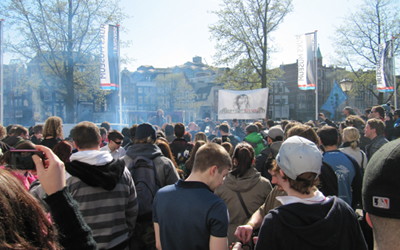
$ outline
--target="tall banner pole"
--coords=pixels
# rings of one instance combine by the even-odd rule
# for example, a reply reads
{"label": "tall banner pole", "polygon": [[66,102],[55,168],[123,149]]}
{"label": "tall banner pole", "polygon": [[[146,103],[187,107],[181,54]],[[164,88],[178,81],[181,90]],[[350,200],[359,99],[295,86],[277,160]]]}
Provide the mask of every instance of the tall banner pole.
{"label": "tall banner pole", "polygon": [[318,106],[318,57],[317,53],[318,55],[317,49],[318,51],[317,34],[317,29],[314,33],[314,39],[315,61],[315,118],[316,122],[318,119],[318,115],[319,111]]}
{"label": "tall banner pole", "polygon": [[119,96],[119,121],[121,127],[122,125],[122,88],[121,76],[120,63],[120,34],[119,30],[120,26],[121,25],[117,24],[117,32],[118,40],[117,46],[118,54],[118,76]]}
{"label": "tall banner pole", "polygon": [[397,102],[397,86],[396,81],[395,62],[394,45],[394,40],[398,37],[392,37],[391,41],[392,55],[392,69],[393,77],[394,95],[394,105],[396,111],[398,107]]}
{"label": "tall banner pole", "polygon": [[4,122],[4,100],[3,95],[4,91],[3,86],[4,86],[3,67],[3,23],[4,19],[0,19],[0,122],[3,126],[4,125],[3,120]]}

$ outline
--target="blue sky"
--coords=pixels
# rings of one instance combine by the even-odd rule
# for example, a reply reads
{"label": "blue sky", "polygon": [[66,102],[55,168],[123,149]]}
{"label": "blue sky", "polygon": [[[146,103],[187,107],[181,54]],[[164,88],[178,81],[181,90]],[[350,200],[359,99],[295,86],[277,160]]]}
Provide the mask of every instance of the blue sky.
{"label": "blue sky", "polygon": [[[165,67],[179,65],[191,60],[193,56],[201,56],[209,65],[214,65],[213,57],[215,44],[208,30],[209,25],[216,22],[218,18],[210,12],[219,8],[220,0],[149,0],[145,1],[129,0],[122,0],[122,6],[132,17],[121,24],[127,31],[121,34],[121,40],[131,40],[131,47],[122,49],[121,53],[133,59],[129,64],[124,66],[133,71],[141,65],[152,65],[156,67]],[[335,26],[342,22],[347,13],[355,11],[357,6],[362,3],[362,0],[337,0],[333,1],[321,0],[293,0],[294,10],[286,18],[279,28],[272,34],[277,52],[272,55],[272,61],[270,66],[278,66],[282,63],[294,63],[296,59],[296,35],[318,30],[318,41],[324,60],[324,64],[330,65],[335,63],[333,46]]]}

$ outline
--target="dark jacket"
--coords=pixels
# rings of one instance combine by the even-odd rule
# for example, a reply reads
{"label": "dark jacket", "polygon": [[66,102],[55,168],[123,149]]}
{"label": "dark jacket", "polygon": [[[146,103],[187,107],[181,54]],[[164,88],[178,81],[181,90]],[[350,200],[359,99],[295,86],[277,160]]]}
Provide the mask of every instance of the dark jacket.
{"label": "dark jacket", "polygon": [[93,238],[92,232],[90,228],[84,220],[81,214],[78,209],[78,205],[67,190],[64,187],[64,189],[44,198],[44,200],[47,204],[50,209],[51,214],[54,221],[57,225],[59,231],[60,237],[60,244],[63,248],[67,250],[84,249],[97,249],[95,240]]}
{"label": "dark jacket", "polygon": [[365,152],[367,156],[368,160],[370,160],[373,154],[381,147],[386,143],[389,141],[384,137],[386,136],[381,135],[379,136],[377,136],[373,139],[372,140],[370,144],[366,145],[366,150]]}
{"label": "dark jacket", "polygon": [[367,249],[367,246],[355,213],[344,201],[336,197],[330,197],[330,199],[326,200],[321,203],[313,204],[294,203],[281,206],[271,211],[265,218],[260,230],[256,249],[277,249],[281,250],[290,249],[299,249],[318,250],[323,249],[327,250],[346,249],[362,250]]}
{"label": "dark jacket", "polygon": [[125,166],[128,167],[134,157],[141,156],[146,157],[153,160],[154,164],[156,168],[157,177],[160,182],[161,187],[168,185],[173,184],[180,178],[171,160],[164,156],[163,155],[160,149],[157,145],[153,144],[132,144],[128,149],[125,156],[122,158],[125,162]]}

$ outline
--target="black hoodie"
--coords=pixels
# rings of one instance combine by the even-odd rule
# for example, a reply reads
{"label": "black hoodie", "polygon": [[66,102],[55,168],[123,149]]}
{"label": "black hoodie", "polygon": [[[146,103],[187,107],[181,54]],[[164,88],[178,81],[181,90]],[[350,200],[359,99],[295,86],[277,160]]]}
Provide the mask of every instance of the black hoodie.
{"label": "black hoodie", "polygon": [[122,176],[124,169],[124,162],[120,160],[114,160],[104,165],[91,165],[83,162],[77,161],[73,161],[66,164],[66,169],[69,174],[78,178],[88,185],[94,187],[101,187],[107,190],[113,190]]}
{"label": "black hoodie", "polygon": [[320,249],[344,249],[348,250],[353,249],[367,249],[367,247],[355,213],[344,201],[336,197],[329,197],[326,201],[316,204],[312,204],[294,203],[281,206],[273,210],[265,217],[259,233],[259,238],[256,247],[256,249]]}

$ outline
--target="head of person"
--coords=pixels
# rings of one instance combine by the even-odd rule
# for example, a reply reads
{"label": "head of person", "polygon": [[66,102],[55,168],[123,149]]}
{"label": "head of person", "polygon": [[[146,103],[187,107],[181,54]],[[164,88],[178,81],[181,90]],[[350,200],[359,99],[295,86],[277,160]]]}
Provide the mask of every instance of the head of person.
{"label": "head of person", "polygon": [[192,172],[192,174],[206,175],[207,179],[207,184],[211,190],[215,190],[218,186],[222,185],[224,177],[227,175],[232,166],[232,162],[230,156],[226,150],[222,146],[215,143],[206,143],[197,150],[195,157]]}
{"label": "head of person", "polygon": [[300,123],[290,128],[287,132],[287,137],[296,136],[294,135],[300,136],[309,140],[318,145],[320,144],[320,141],[318,136],[315,130],[311,127],[307,125],[301,124]]}
{"label": "head of person", "polygon": [[39,125],[35,125],[33,128],[33,134],[39,139],[41,139],[43,135],[42,136],[43,130],[43,125],[41,124],[37,124]]}
{"label": "head of person", "polygon": [[268,128],[274,127],[275,125],[275,124],[274,120],[269,119],[269,121],[268,119],[266,123]]}
{"label": "head of person", "polygon": [[228,123],[223,123],[219,126],[219,130],[222,136],[227,135],[229,135],[230,131],[230,127]]}
{"label": "head of person", "polygon": [[174,126],[171,124],[166,124],[165,128],[164,131],[165,129],[165,134],[166,136],[170,136],[174,135]]}
{"label": "head of person", "polygon": [[111,128],[111,124],[107,121],[105,121],[101,123],[100,127],[102,127],[106,129],[107,133],[109,132]]}
{"label": "head of person", "polygon": [[221,146],[224,147],[229,154],[232,155],[233,151],[232,153],[233,149],[233,146],[230,142],[226,141],[224,142],[223,143],[222,141]]}
{"label": "head of person", "polygon": [[63,123],[61,118],[57,116],[52,116],[46,119],[43,129],[43,137],[45,138],[50,137],[63,139]]}
{"label": "head of person", "polygon": [[264,128],[262,123],[258,121],[253,124],[255,125],[259,128],[258,129],[259,132],[263,130]]}
{"label": "head of person", "polygon": [[339,142],[339,134],[338,130],[334,127],[325,125],[326,126],[324,126],[318,130],[318,135],[323,146],[337,146]]}
{"label": "head of person", "polygon": [[235,128],[240,126],[238,119],[233,119],[232,122],[232,126],[235,127]]}
{"label": "head of person", "polygon": [[237,144],[232,155],[232,169],[231,174],[237,177],[243,177],[252,166],[254,162],[255,158],[255,153],[253,147],[249,144],[245,142],[244,142]]}
{"label": "head of person", "polygon": [[293,127],[300,124],[303,124],[297,121],[286,121],[284,127],[281,123],[282,128],[284,131],[284,138],[288,138],[288,135],[287,134],[289,130]]}
{"label": "head of person", "polygon": [[356,115],[350,115],[345,119],[345,123],[346,127],[351,126],[361,130],[362,129],[365,127],[365,122],[360,116]]}
{"label": "head of person", "polygon": [[185,132],[183,136],[183,137],[187,142],[191,142],[192,138],[192,137],[191,133],[187,132]]}
{"label": "head of person", "polygon": [[77,124],[71,131],[71,136],[73,140],[75,147],[76,148],[80,151],[85,150],[98,150],[101,141],[100,130],[94,123],[86,121]]}
{"label": "head of person", "polygon": [[207,135],[203,132],[199,132],[195,134],[194,142],[201,141],[199,140],[206,142],[207,142]]}
{"label": "head of person", "polygon": [[369,161],[364,174],[362,190],[362,196],[363,206],[367,214],[367,221],[372,228],[374,237],[374,244],[377,249],[397,249],[400,244],[400,197],[397,192],[400,188],[400,184],[398,176],[400,175],[400,143],[396,140],[385,144],[380,148],[379,153],[373,155]]}
{"label": "head of person", "polygon": [[374,139],[376,136],[380,136],[384,134],[385,130],[385,124],[381,119],[373,118],[368,120],[365,127],[364,132],[365,137],[366,137],[370,139]]}
{"label": "head of person", "polygon": [[124,137],[122,133],[116,130],[112,130],[108,135],[109,144],[108,145],[111,150],[115,150],[119,148],[120,148],[121,145]]}
{"label": "head of person", "polygon": [[247,125],[245,129],[246,133],[246,134],[257,133],[259,132],[259,129],[257,125],[253,124],[249,124],[248,127]]}
{"label": "head of person", "polygon": [[64,163],[69,162],[70,162],[70,157],[72,153],[73,147],[69,142],[64,140],[56,144],[52,150]]}
{"label": "head of person", "polygon": [[177,164],[174,158],[173,154],[167,141],[163,138],[157,138],[155,143],[160,149],[163,155],[171,160],[173,163],[178,172],[184,172],[180,169],[179,169]]}
{"label": "head of person", "polygon": [[149,123],[143,123],[139,125],[138,125],[135,132],[134,143],[137,144],[154,144],[156,140],[156,130],[153,125],[152,125]]}
{"label": "head of person", "polygon": [[178,138],[182,138],[184,136],[185,132],[185,125],[182,123],[176,123],[174,127],[174,132],[176,137]]}
{"label": "head of person", "polygon": [[0,123],[0,140],[4,139],[6,137],[7,133],[7,132],[6,128],[2,125]]}
{"label": "head of person", "polygon": [[345,116],[346,117],[350,115],[355,115],[355,113],[353,109],[354,108],[349,107],[351,106],[347,106],[343,108],[342,112]]}
{"label": "head of person", "polygon": [[379,106],[373,106],[371,110],[371,112],[369,118],[373,118],[382,119],[385,117],[385,109],[383,107],[378,105]]}
{"label": "head of person", "polygon": [[99,129],[101,137],[101,138],[103,141],[107,139],[108,131],[105,129],[107,128],[101,127]]}
{"label": "head of person", "polygon": [[127,138],[131,138],[129,128],[128,127],[124,127],[121,131],[122,135]]}
{"label": "head of person", "polygon": [[0,249],[59,249],[57,241],[58,236],[56,230],[51,223],[39,203],[32,195],[28,193],[15,177],[5,169],[0,169]]}
{"label": "head of person", "polygon": [[134,140],[136,132],[136,130],[138,126],[139,125],[136,124],[132,125],[129,129],[129,131],[131,140]]}
{"label": "head of person", "polygon": [[314,191],[319,182],[318,175],[320,174],[322,162],[322,155],[316,144],[300,136],[292,136],[283,142],[281,146],[274,165],[270,172],[272,176],[272,183],[277,185],[282,189],[286,191],[295,191],[296,194],[307,195]]}
{"label": "head of person", "polygon": [[14,132],[13,132],[15,136],[17,136],[21,137],[25,139],[29,139],[29,133],[28,129],[21,125],[15,125],[13,128]]}
{"label": "head of person", "polygon": [[342,137],[342,141],[344,144],[345,145],[349,146],[354,149],[356,149],[357,148],[359,144],[360,134],[358,130],[354,127],[347,127],[343,130]]}
{"label": "head of person", "polygon": [[162,117],[164,116],[164,111],[162,109],[158,109],[157,112],[157,116]]}
{"label": "head of person", "polygon": [[278,125],[276,126],[270,127],[269,131],[268,129],[267,138],[268,144],[279,141],[283,141],[284,133],[284,132],[280,126]]}

